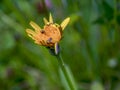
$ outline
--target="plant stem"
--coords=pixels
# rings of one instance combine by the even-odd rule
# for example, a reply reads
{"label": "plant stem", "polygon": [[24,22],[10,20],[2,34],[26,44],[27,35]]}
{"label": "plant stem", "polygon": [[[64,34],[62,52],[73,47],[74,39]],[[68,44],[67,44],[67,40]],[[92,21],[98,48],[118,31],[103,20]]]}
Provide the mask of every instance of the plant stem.
{"label": "plant stem", "polygon": [[70,77],[69,76],[67,69],[65,66],[65,65],[62,58],[60,54],[57,55],[58,62],[64,75],[69,86],[70,90],[75,90],[75,88]]}

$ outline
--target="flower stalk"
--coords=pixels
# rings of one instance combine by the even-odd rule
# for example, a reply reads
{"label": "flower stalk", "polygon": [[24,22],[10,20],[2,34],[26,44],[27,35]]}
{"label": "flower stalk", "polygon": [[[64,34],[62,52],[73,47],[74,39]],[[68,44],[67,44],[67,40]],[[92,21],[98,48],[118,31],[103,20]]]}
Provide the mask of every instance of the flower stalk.
{"label": "flower stalk", "polygon": [[71,90],[76,90],[74,84],[72,83],[72,79],[70,77],[64,62],[60,53],[57,55],[56,56],[58,60],[59,65],[63,73],[68,85],[70,89]]}
{"label": "flower stalk", "polygon": [[50,51],[52,55],[56,56],[58,60],[58,62],[64,75],[70,89],[71,90],[75,90],[75,87],[72,81],[72,79],[69,74],[69,72],[68,72],[66,67],[60,54],[59,45],[60,39],[61,41],[63,31],[67,25],[69,23],[70,19],[69,17],[63,20],[61,24],[54,23],[53,20],[51,13],[49,16],[49,20],[48,20],[45,18],[43,18],[44,24],[45,24],[43,28],[42,28],[37,24],[35,22],[31,21],[30,24],[33,28],[34,30],[27,28],[26,31],[28,35],[28,36],[32,38],[36,44],[43,46],[45,46]]}

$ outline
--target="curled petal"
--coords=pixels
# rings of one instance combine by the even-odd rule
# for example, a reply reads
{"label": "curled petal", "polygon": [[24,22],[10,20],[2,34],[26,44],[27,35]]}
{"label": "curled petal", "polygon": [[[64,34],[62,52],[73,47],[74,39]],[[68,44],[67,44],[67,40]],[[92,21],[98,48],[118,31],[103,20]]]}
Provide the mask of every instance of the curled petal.
{"label": "curled petal", "polygon": [[61,27],[63,31],[65,27],[66,27],[70,20],[69,16],[68,18],[67,18],[62,22],[60,26],[61,26]]}
{"label": "curled petal", "polygon": [[60,52],[59,44],[56,42],[54,46],[56,56],[57,54],[58,56],[59,50]]}
{"label": "curled petal", "polygon": [[51,14],[50,12],[49,18],[49,22],[52,23],[53,23],[53,19]]}
{"label": "curled petal", "polygon": [[35,30],[35,32],[38,32],[36,33],[40,32],[41,29],[40,26],[38,26],[35,22],[31,21],[30,24]]}

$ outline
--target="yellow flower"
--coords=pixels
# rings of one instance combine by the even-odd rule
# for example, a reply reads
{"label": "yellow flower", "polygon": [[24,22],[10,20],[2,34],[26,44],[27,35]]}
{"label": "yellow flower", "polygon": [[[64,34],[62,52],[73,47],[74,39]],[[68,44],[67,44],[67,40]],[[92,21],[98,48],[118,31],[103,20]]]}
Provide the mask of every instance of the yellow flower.
{"label": "yellow flower", "polygon": [[69,17],[64,20],[60,25],[53,22],[53,19],[51,14],[50,14],[49,18],[49,22],[46,18],[43,18],[45,24],[43,29],[38,25],[36,23],[32,21],[30,23],[31,26],[33,27],[34,31],[30,29],[26,29],[26,31],[29,37],[31,37],[35,42],[37,44],[48,47],[53,47],[57,44],[58,44],[61,39],[62,35],[62,33],[64,29],[67,25],[69,23],[70,19]]}

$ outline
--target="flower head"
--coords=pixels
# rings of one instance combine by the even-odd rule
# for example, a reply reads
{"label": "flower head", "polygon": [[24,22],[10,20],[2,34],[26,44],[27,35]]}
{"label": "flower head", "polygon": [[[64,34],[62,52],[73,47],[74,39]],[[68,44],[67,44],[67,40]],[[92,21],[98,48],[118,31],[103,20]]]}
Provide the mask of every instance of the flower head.
{"label": "flower head", "polygon": [[35,42],[35,43],[43,46],[50,47],[50,48],[56,46],[54,45],[58,45],[59,41],[61,40],[62,34],[62,33],[64,29],[67,25],[69,23],[70,19],[69,17],[64,20],[60,25],[53,22],[53,19],[51,14],[50,14],[49,18],[49,22],[46,18],[43,18],[45,24],[43,28],[42,28],[34,22],[32,21],[31,20],[30,24],[33,28],[35,30],[27,29],[26,30],[26,31],[29,37],[31,37]]}

